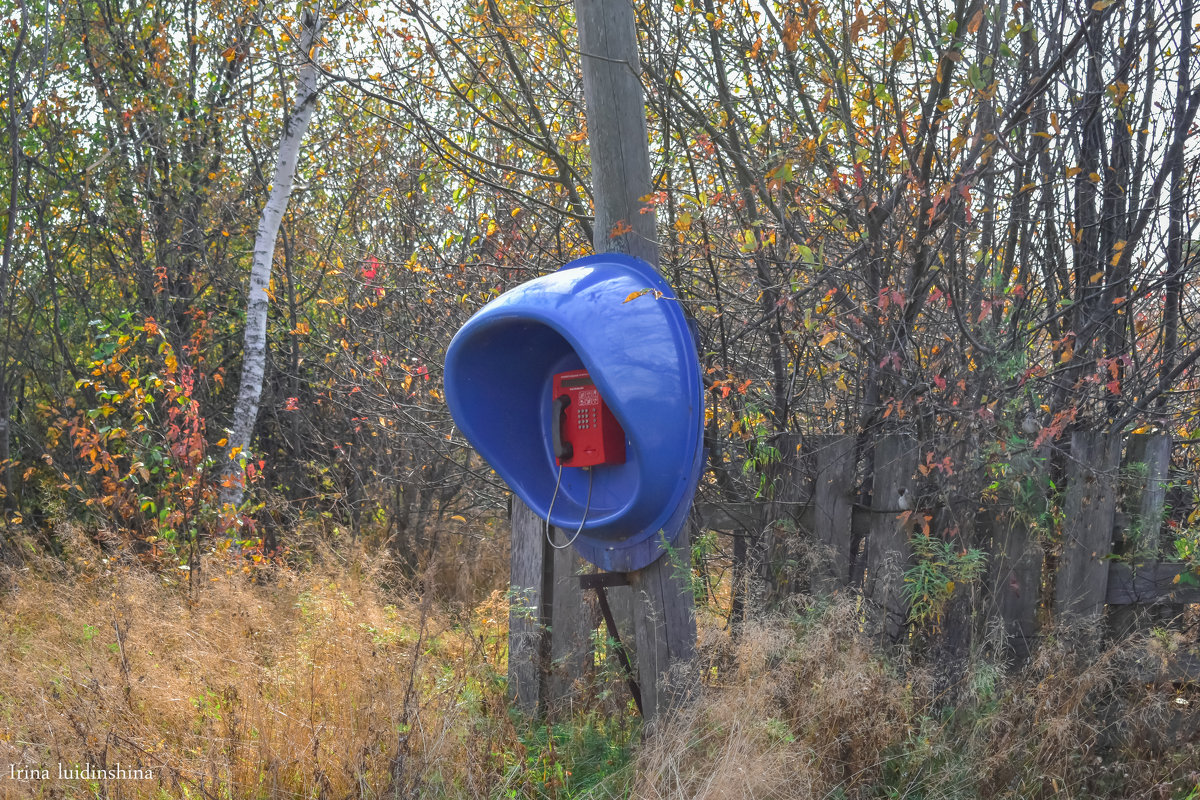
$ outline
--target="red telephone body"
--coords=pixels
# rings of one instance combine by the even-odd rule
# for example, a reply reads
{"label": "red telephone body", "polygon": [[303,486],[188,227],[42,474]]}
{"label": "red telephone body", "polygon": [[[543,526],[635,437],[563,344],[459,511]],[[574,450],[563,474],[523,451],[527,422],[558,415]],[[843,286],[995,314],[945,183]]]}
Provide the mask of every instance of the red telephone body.
{"label": "red telephone body", "polygon": [[552,427],[554,435],[554,452],[556,464],[571,467],[587,467],[604,464],[623,464],[625,460],[625,433],[603,400],[586,370],[574,370],[554,375],[552,402],[555,418]]}

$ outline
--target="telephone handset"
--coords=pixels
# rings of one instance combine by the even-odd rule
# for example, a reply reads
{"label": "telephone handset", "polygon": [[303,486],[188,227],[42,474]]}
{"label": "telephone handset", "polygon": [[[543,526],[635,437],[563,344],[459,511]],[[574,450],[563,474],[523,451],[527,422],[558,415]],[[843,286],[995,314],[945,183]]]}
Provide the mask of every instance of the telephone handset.
{"label": "telephone handset", "polygon": [[604,464],[623,464],[625,460],[625,434],[585,370],[576,370],[556,374],[553,379],[552,426],[552,443],[556,463],[561,466],[586,467]]}
{"label": "telephone handset", "polygon": [[573,444],[563,438],[563,429],[566,418],[566,410],[571,402],[570,395],[562,394],[555,397],[553,403],[553,417],[556,422],[552,427],[553,435],[553,448],[556,462],[560,464],[564,461],[572,460],[573,455]]}

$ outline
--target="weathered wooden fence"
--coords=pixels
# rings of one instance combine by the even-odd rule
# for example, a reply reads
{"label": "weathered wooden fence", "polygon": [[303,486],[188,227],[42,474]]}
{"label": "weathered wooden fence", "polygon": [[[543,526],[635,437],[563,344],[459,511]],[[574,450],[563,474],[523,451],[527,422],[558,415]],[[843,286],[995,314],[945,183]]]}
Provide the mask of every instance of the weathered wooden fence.
{"label": "weathered wooden fence", "polygon": [[[1159,620],[1177,615],[1187,603],[1200,603],[1200,589],[1181,579],[1182,565],[1165,560],[1162,535],[1170,476],[1171,439],[1164,434],[1136,434],[1125,437],[1078,431],[1062,447],[1012,453],[1005,472],[995,482],[994,496],[981,504],[977,493],[947,502],[936,490],[936,475],[915,439],[894,435],[876,440],[870,466],[874,485],[868,498],[860,497],[854,436],[791,437],[784,444],[771,501],[696,505],[692,528],[732,534],[735,559],[743,557],[751,563],[733,570],[735,617],[797,589],[819,594],[858,589],[871,609],[878,637],[896,643],[910,631],[905,576],[915,562],[911,544],[913,536],[949,537],[987,553],[987,569],[979,580],[955,590],[971,596],[948,612],[1002,623],[1012,659],[1024,661],[1047,623],[1094,622],[1122,634],[1147,615]],[[594,635],[601,613],[578,579],[584,565],[569,549],[548,553],[541,521],[517,501],[513,515],[513,536],[510,688],[519,706],[531,712],[568,704],[592,673]],[[639,601],[638,587],[608,586],[607,597],[619,632],[640,658],[643,683],[667,668],[651,645],[665,615]],[[788,540],[799,540],[818,555],[805,561],[799,587],[785,566]],[[963,449],[954,468],[967,468],[970,455]],[[665,629],[695,631],[679,621]],[[686,560],[686,548],[672,555]]]}
{"label": "weathered wooden fence", "polygon": [[[903,589],[906,571],[914,564],[910,542],[913,535],[956,536],[963,546],[983,549],[989,562],[986,574],[976,585],[962,588],[979,593],[972,610],[1002,620],[1015,658],[1025,658],[1040,629],[1049,621],[1076,622],[1102,617],[1120,633],[1153,608],[1158,619],[1180,612],[1185,604],[1200,603],[1200,589],[1182,577],[1183,565],[1165,559],[1163,536],[1172,442],[1166,434],[1134,434],[1127,437],[1077,431],[1063,447],[1013,453],[1004,474],[995,481],[995,497],[981,504],[976,496],[962,499],[956,509],[932,490],[936,475],[913,438],[886,435],[874,444],[873,489],[867,502],[858,497],[853,437],[815,437],[803,440],[794,456],[787,453],[777,494],[790,498],[788,502],[699,508],[699,527],[766,539],[765,594],[772,591],[772,540],[795,535],[821,545],[825,551],[807,581],[809,590],[823,594],[854,585],[876,607],[881,635],[895,642],[904,636],[909,610]],[[799,533],[778,533],[780,519]],[[965,455],[954,468],[969,467]],[[753,587],[734,587],[751,595]]]}

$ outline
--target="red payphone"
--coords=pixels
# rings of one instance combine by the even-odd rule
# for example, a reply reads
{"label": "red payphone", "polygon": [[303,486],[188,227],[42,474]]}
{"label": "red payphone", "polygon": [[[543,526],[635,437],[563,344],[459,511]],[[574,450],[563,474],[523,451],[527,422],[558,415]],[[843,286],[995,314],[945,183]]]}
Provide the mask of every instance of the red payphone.
{"label": "red payphone", "polygon": [[623,464],[625,460],[625,433],[603,400],[586,370],[575,370],[556,374],[553,378],[553,407],[554,419],[552,430],[555,460],[558,465],[572,467],[587,467],[604,464]]}

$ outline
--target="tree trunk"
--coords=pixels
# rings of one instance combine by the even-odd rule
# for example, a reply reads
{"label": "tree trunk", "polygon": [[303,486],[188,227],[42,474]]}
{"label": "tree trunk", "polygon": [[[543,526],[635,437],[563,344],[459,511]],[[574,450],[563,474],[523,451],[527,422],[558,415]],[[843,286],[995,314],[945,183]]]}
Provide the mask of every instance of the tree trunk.
{"label": "tree trunk", "polygon": [[[23,49],[28,28],[28,10],[24,3],[19,3],[21,21],[12,47],[6,95],[6,133],[10,148],[8,200],[2,255],[0,255],[0,307],[4,314],[3,344],[0,348],[0,478],[3,482],[3,499],[0,508],[15,506],[14,491],[10,461],[10,402],[9,383],[12,378],[8,371],[14,310],[8,295],[13,273],[12,264],[17,215],[20,175],[23,166],[24,154],[20,142],[22,119],[25,110],[20,97],[22,87],[18,73],[19,58]],[[0,553],[5,549],[4,536],[0,533]]]}
{"label": "tree trunk", "polygon": [[220,497],[222,504],[235,507],[241,504],[245,487],[245,466],[249,459],[251,439],[258,414],[266,363],[267,345],[268,289],[279,228],[291,194],[301,145],[317,103],[317,67],[312,58],[323,24],[313,12],[306,10],[302,15],[301,61],[291,113],[287,114],[269,196],[257,228],[248,296],[242,371],[239,392],[230,428],[227,456]]}

